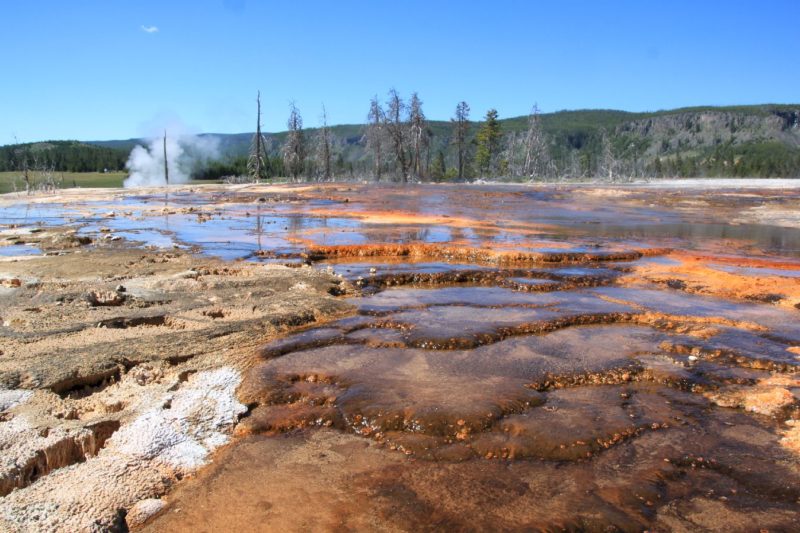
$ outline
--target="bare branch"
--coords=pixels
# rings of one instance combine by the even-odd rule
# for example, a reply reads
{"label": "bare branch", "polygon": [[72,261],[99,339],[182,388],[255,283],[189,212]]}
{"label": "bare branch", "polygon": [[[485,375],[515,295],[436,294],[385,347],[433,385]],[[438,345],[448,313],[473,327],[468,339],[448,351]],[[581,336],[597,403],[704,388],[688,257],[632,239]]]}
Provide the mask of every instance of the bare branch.
{"label": "bare branch", "polygon": [[283,155],[285,168],[290,174],[293,180],[297,181],[304,172],[305,167],[306,151],[302,117],[293,101],[290,105],[290,115],[287,121],[288,132],[286,141],[283,148]]}

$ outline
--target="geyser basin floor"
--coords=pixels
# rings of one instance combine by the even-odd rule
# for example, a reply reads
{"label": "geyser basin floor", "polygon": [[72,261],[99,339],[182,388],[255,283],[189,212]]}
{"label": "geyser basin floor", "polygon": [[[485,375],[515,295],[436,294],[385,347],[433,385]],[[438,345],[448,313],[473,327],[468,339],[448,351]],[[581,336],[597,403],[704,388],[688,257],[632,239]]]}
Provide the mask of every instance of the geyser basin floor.
{"label": "geyser basin floor", "polygon": [[[436,529],[797,530],[800,526],[800,330],[799,193],[793,190],[654,191],[647,187],[381,186],[329,185],[208,187],[126,192],[0,199],[1,250],[0,443],[4,444],[0,529],[141,528],[155,531],[343,529],[409,531]],[[215,461],[187,481],[177,482],[211,459]]]}
{"label": "geyser basin floor", "polygon": [[[655,190],[648,187],[514,186],[490,186],[419,185],[409,186],[320,184],[288,186],[189,186],[120,192],[112,190],[60,191],[56,194],[31,198],[10,194],[0,197],[0,225],[86,225],[95,237],[103,226],[110,230],[143,229],[173,236],[173,243],[194,246],[210,254],[223,253],[229,258],[246,257],[259,252],[269,255],[298,253],[317,246],[418,243],[452,244],[516,251],[616,251],[642,247],[664,247],[800,257],[800,221],[788,215],[800,209],[799,190]],[[236,253],[225,253],[228,243],[241,244]],[[775,224],[771,224],[770,213],[776,213]]]}
{"label": "geyser basin floor", "polygon": [[793,530],[800,526],[800,465],[796,438],[784,422],[798,415],[800,351],[789,342],[773,340],[769,335],[798,333],[794,313],[766,307],[761,325],[758,306],[665,292],[663,314],[658,294],[619,288],[609,300],[598,290],[523,293],[497,288],[461,286],[439,288],[395,288],[356,300],[362,319],[349,318],[266,344],[239,390],[239,400],[254,407],[236,430],[242,439],[219,456],[214,466],[176,491],[165,511],[146,530],[195,531],[231,527],[270,530],[342,529],[415,531],[420,529],[493,530],[561,529],[626,531],[721,528]]}

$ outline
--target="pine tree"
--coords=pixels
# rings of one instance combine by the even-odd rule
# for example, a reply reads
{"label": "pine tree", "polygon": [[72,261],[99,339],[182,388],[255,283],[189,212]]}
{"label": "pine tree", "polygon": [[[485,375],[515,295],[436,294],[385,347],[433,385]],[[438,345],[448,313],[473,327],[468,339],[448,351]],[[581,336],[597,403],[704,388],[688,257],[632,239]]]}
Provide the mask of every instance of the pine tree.
{"label": "pine tree", "polygon": [[317,132],[317,137],[316,156],[318,169],[321,173],[320,178],[323,181],[330,181],[332,178],[332,170],[331,166],[332,154],[332,136],[327,123],[327,113],[324,105],[322,106],[321,125]]}
{"label": "pine tree", "polygon": [[462,180],[466,175],[466,170],[468,166],[468,148],[467,137],[469,129],[469,120],[470,106],[463,101],[457,104],[455,116],[451,121],[453,125],[453,142],[456,146],[457,156],[457,177]]}
{"label": "pine tree", "polygon": [[430,139],[426,134],[427,130],[426,118],[422,109],[422,102],[417,93],[413,92],[409,106],[409,125],[411,141],[411,158],[412,156],[411,170],[416,177],[420,178],[424,177],[424,152],[427,152]]}
{"label": "pine tree", "polygon": [[385,134],[385,130],[383,126],[384,116],[384,112],[380,104],[376,95],[370,102],[370,109],[368,115],[368,123],[366,135],[366,141],[367,147],[371,153],[373,158],[375,181],[378,182],[381,180],[383,165],[383,150]]}
{"label": "pine tree", "polygon": [[498,118],[498,112],[494,109],[490,109],[486,114],[484,123],[481,126],[476,137],[477,142],[476,159],[476,163],[480,173],[484,176],[497,170],[497,157],[499,153],[500,143],[502,135]]}
{"label": "pine tree", "polygon": [[439,150],[436,158],[431,169],[431,177],[435,180],[440,180],[444,178],[447,172],[444,153],[442,150]]}

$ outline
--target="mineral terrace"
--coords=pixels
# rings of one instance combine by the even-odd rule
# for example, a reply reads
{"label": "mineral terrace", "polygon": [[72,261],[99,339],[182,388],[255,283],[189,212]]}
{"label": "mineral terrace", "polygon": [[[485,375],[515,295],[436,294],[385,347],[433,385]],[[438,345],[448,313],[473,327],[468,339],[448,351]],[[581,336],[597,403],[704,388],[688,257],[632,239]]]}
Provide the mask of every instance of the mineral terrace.
{"label": "mineral terrace", "polygon": [[438,530],[800,530],[800,188],[769,188],[558,185],[407,185],[321,184],[181,187],[145,190],[73,190],[38,196],[0,195],[0,531]]}

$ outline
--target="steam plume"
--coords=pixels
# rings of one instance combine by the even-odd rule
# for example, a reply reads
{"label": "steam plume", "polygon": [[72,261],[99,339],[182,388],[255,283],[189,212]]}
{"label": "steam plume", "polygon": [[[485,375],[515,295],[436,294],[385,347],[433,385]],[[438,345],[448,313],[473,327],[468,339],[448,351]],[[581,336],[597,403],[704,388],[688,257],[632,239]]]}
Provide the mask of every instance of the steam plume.
{"label": "steam plume", "polygon": [[[204,136],[199,136],[177,132],[173,134],[167,131],[166,147],[167,157],[167,165],[170,184],[181,184],[189,181],[192,171],[208,161],[217,158],[219,154],[219,141],[216,137]],[[166,185],[165,176],[163,137],[155,137],[148,142],[147,146],[139,145],[135,146],[129,156],[126,166],[130,173],[129,177],[123,182],[125,187],[161,186]]]}

